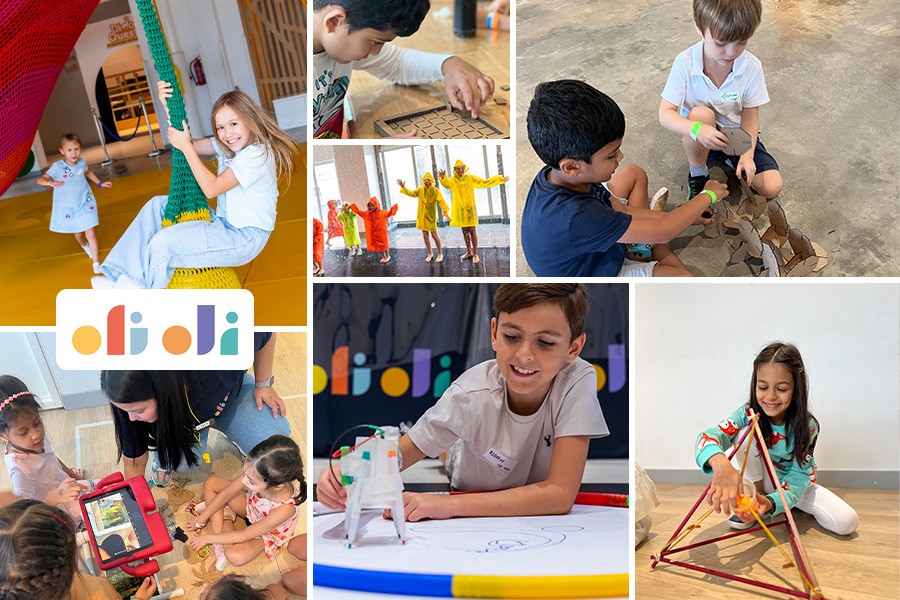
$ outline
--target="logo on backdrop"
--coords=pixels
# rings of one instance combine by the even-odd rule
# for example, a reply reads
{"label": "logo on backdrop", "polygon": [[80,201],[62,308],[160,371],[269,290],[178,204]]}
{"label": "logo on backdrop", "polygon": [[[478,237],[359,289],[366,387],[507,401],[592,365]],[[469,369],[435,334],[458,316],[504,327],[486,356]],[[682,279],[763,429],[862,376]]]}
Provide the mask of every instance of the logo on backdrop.
{"label": "logo on backdrop", "polygon": [[[370,392],[376,380],[381,392],[390,397],[401,397],[409,394],[413,398],[431,397],[439,398],[452,382],[451,370],[452,360],[449,354],[442,355],[438,361],[440,367],[436,374],[432,375],[432,354],[429,348],[413,348],[412,365],[390,365],[373,378],[373,367],[366,366],[367,358],[363,352],[356,352],[353,357],[354,367],[350,367],[350,348],[345,345],[336,348],[331,355],[330,372],[318,364],[313,364],[313,392],[317,395],[327,391],[332,396],[362,396]],[[597,391],[608,385],[607,392],[616,393],[625,387],[627,373],[625,345],[609,343],[606,369],[597,362],[601,360],[583,357],[594,366],[597,376]]]}
{"label": "logo on backdrop", "polygon": [[253,325],[254,307],[252,294],[245,290],[64,290],[57,295],[56,326],[57,363],[62,369],[79,370],[122,369],[201,369],[238,370],[247,368],[253,362]]}

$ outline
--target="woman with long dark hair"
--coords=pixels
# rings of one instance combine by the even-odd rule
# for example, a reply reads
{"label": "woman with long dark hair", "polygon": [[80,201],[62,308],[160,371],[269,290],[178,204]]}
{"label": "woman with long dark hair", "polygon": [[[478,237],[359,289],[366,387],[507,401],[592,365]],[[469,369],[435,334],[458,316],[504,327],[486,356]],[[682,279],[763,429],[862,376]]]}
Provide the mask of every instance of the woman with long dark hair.
{"label": "woman with long dark hair", "polygon": [[[110,402],[115,428],[119,457],[124,457],[124,477],[144,476],[151,448],[157,456],[151,468],[157,485],[167,485],[171,471],[191,470],[204,460],[206,441],[210,428],[214,428],[226,436],[244,455],[258,443],[275,434],[291,435],[284,402],[272,386],[275,334],[257,333],[254,337],[254,377],[243,371],[101,371],[101,388]],[[273,413],[262,410],[265,404]]]}

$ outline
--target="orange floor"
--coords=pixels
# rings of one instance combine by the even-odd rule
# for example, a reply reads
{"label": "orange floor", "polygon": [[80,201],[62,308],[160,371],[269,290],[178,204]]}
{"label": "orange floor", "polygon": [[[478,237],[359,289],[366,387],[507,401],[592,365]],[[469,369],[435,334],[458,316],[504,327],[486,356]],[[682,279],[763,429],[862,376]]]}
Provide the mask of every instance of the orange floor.
{"label": "orange floor", "polygon": [[[71,235],[49,232],[52,191],[45,192],[0,200],[0,288],[5,291],[0,298],[0,322],[7,326],[54,326],[56,294],[63,289],[89,289],[92,270],[90,261]],[[254,293],[256,326],[306,326],[306,268],[307,264],[306,177],[306,145],[301,143],[303,163],[298,166],[289,188],[279,199],[277,225],[263,252],[252,263],[235,269],[244,287]],[[143,204],[152,196],[167,193],[170,170],[134,174],[113,181],[113,187],[97,192],[100,225],[96,228],[102,261]]]}

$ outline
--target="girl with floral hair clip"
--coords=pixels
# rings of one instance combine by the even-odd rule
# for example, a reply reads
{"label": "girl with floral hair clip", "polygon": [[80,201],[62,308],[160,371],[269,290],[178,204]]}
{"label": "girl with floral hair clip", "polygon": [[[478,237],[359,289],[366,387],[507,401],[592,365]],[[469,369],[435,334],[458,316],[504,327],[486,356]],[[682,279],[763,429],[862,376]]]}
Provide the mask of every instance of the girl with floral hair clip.
{"label": "girl with floral hair clip", "polygon": [[6,444],[4,459],[14,491],[17,496],[41,501],[52,506],[57,506],[66,511],[79,527],[83,529],[83,522],[78,502],[79,495],[93,489],[94,482],[85,480],[84,470],[68,468],[55,454],[50,439],[46,434],[40,414],[40,407],[34,395],[20,379],[10,375],[2,375],[0,382],[0,437]]}

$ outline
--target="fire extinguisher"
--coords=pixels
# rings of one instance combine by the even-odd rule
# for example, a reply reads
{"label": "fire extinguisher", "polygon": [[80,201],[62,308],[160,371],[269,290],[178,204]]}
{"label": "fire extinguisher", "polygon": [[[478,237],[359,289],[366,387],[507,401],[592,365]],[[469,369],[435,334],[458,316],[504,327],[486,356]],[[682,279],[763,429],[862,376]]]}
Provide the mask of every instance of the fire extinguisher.
{"label": "fire extinguisher", "polygon": [[190,77],[193,82],[198,86],[206,85],[206,79],[202,62],[200,57],[196,57],[189,65]]}

